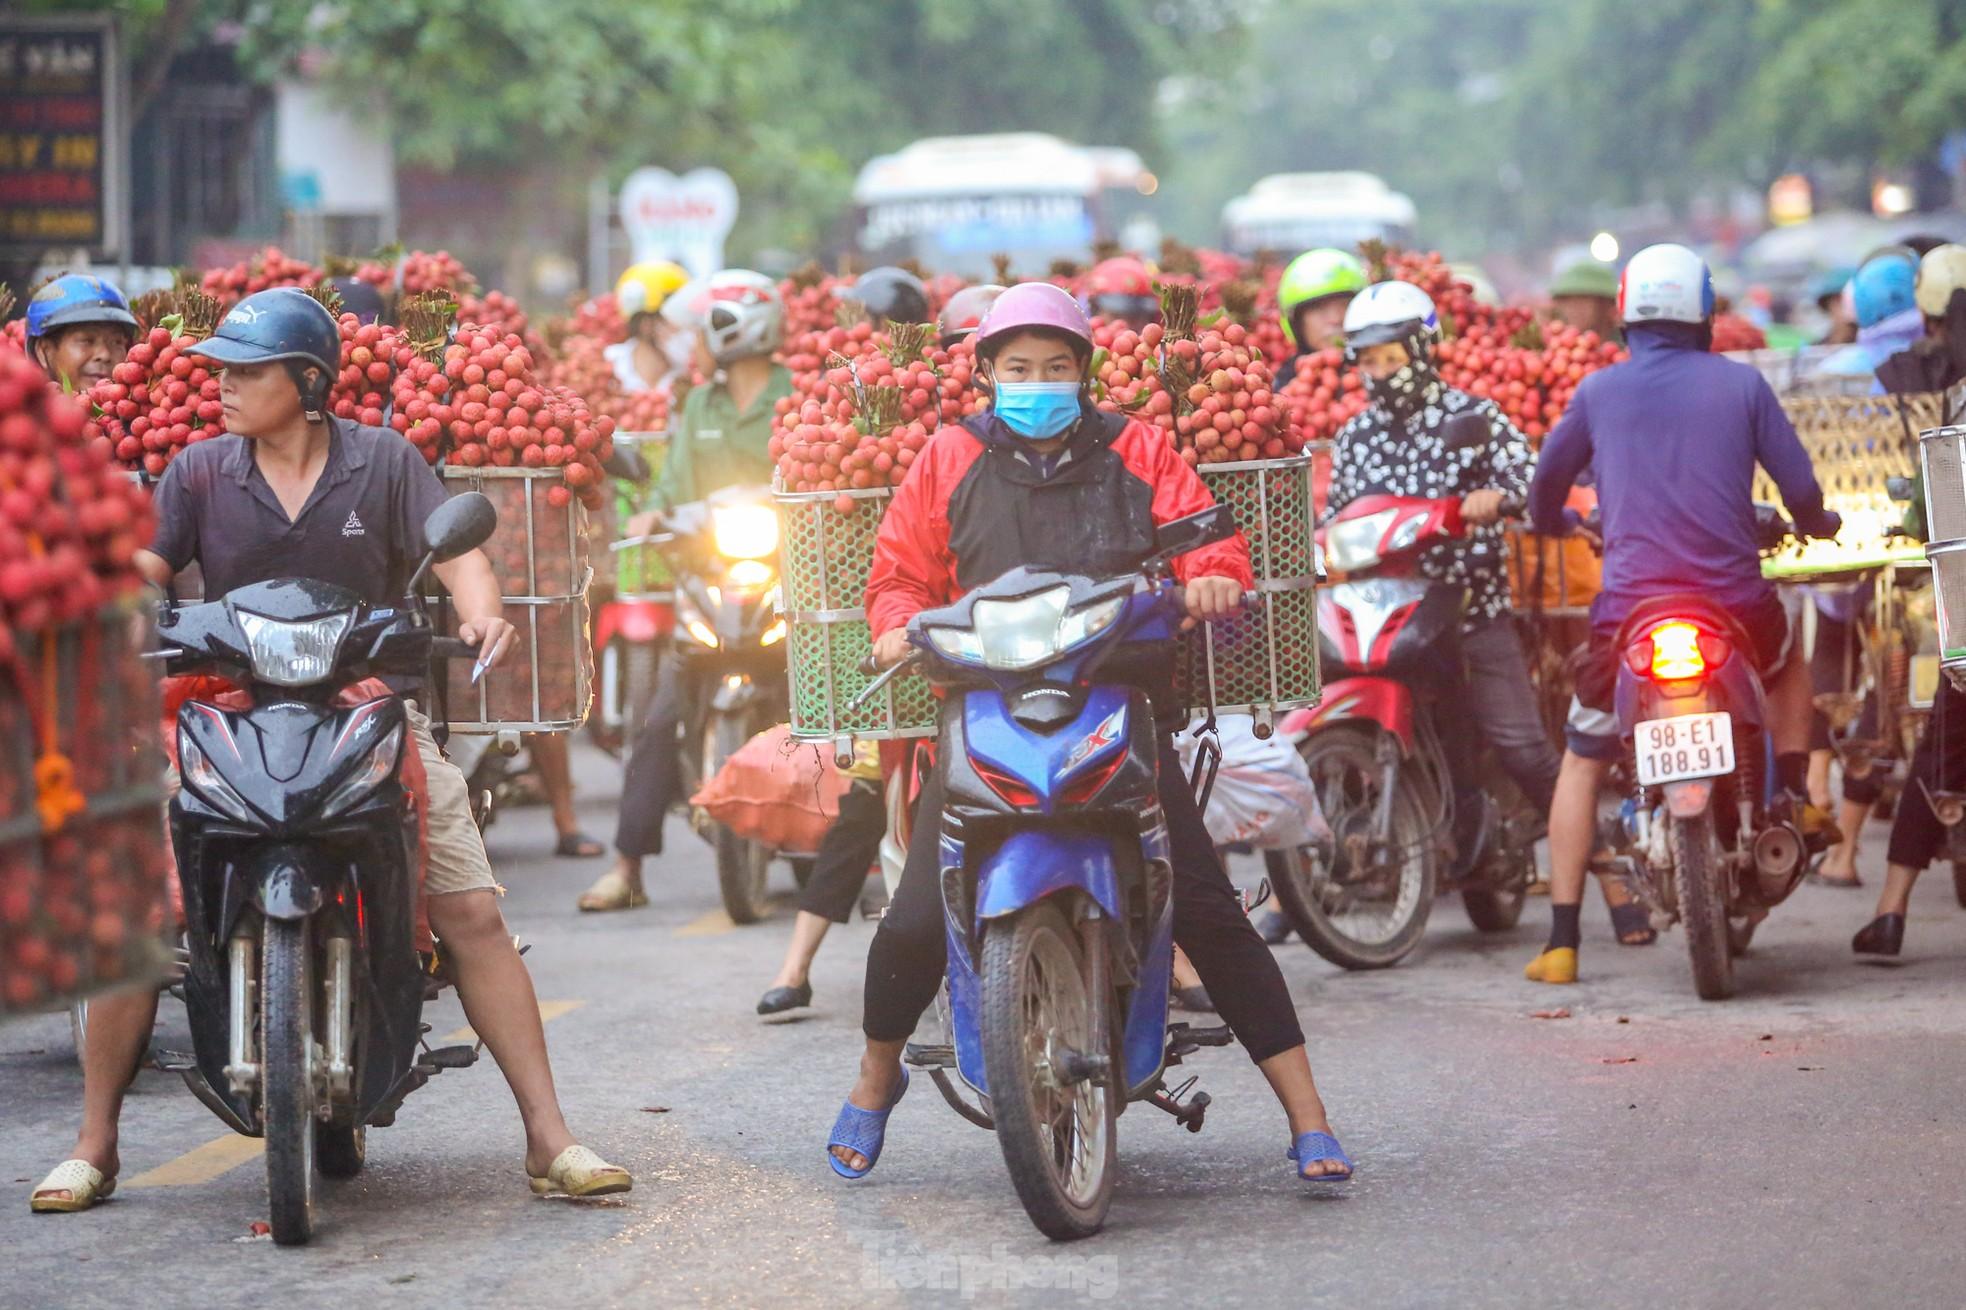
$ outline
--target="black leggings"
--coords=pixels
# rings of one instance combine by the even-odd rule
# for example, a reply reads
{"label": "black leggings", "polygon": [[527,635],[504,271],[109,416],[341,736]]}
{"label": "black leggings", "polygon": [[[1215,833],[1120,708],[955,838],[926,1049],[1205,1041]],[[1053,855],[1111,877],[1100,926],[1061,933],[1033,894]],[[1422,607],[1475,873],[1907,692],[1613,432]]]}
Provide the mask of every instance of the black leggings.
{"label": "black leggings", "polygon": [[[1259,1062],[1305,1043],[1284,979],[1269,949],[1250,923],[1214,849],[1170,742],[1163,741],[1160,753],[1161,802],[1169,831],[1173,872],[1173,937],[1192,962],[1218,1011],[1254,1061]],[[936,994],[946,966],[946,943],[939,877],[939,823],[923,821],[914,827],[903,877],[871,944],[866,975],[863,1028],[871,1041],[907,1040]],[[926,779],[918,813],[925,819],[941,812],[941,781],[937,772]]]}
{"label": "black leggings", "polygon": [[885,797],[880,783],[869,780],[855,780],[841,799],[838,816],[825,833],[817,853],[812,874],[799,899],[799,909],[842,924],[848,920],[873,862],[877,859],[886,827]]}
{"label": "black leggings", "polygon": [[697,746],[682,740],[684,725],[696,720],[695,707],[706,690],[707,674],[698,666],[688,666],[674,650],[665,650],[659,661],[655,690],[645,717],[630,746],[628,762],[624,772],[615,843],[621,855],[638,858],[662,853],[664,820],[681,792],[683,751]]}

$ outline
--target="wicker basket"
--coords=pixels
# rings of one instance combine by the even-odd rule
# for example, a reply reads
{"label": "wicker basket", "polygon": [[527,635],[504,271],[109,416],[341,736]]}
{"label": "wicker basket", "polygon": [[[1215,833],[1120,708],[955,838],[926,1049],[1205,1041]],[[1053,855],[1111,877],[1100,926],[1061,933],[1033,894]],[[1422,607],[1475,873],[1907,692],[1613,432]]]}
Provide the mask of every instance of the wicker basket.
{"label": "wicker basket", "polygon": [[[562,508],[549,505],[546,492],[561,481],[559,469],[445,468],[440,473],[452,495],[474,490],[489,496],[498,512],[500,525],[485,548],[497,574],[507,617],[518,630],[517,647],[474,687],[461,661],[448,669],[447,721],[453,733],[570,732],[583,724],[592,699],[593,663],[586,593],[592,577],[585,513],[577,499]],[[435,616],[440,633],[454,634],[457,622],[447,598],[437,590]]]}

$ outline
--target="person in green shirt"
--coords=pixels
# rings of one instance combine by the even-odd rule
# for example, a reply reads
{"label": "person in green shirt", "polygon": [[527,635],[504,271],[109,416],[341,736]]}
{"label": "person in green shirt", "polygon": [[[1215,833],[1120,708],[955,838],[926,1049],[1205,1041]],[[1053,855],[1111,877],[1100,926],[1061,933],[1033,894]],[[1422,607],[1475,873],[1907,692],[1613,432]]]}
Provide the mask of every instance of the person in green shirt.
{"label": "person in green shirt", "polygon": [[[666,512],[726,487],[768,485],[775,466],[768,450],[776,400],[791,393],[791,374],[772,358],[784,338],[784,306],[774,283],[758,273],[728,269],[690,284],[670,296],[661,311],[674,323],[695,333],[696,365],[712,382],[690,390],[670,438],[663,468],[650,489],[646,510],[628,520],[626,536],[645,535],[658,529]],[[672,651],[664,654],[648,714],[630,748],[615,842],[617,861],[578,899],[581,910],[606,911],[636,908],[647,903],[642,881],[642,861],[661,852],[663,823],[680,787],[680,732],[699,698],[701,674],[693,674]]]}

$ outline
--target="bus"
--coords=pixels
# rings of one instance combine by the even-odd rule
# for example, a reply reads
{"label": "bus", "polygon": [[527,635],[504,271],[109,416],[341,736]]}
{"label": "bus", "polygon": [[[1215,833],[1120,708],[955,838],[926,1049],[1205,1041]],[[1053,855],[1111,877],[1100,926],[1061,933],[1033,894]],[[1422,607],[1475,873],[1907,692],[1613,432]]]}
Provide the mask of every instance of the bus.
{"label": "bus", "polygon": [[1416,214],[1412,199],[1391,189],[1380,177],[1364,171],[1271,174],[1257,181],[1247,193],[1228,202],[1221,213],[1225,245],[1231,252],[1247,257],[1266,250],[1288,255],[1316,247],[1352,248],[1368,238],[1401,245],[1411,243]]}
{"label": "bus", "polygon": [[1029,132],[928,138],[867,162],[855,183],[856,243],[866,262],[885,263],[912,258],[933,271],[989,277],[994,254],[1008,255],[1012,267],[1027,275],[1042,273],[1054,260],[1086,261],[1099,241],[1138,238],[1147,203],[1159,183],[1134,150],[1114,147],[1082,147],[1047,134]]}

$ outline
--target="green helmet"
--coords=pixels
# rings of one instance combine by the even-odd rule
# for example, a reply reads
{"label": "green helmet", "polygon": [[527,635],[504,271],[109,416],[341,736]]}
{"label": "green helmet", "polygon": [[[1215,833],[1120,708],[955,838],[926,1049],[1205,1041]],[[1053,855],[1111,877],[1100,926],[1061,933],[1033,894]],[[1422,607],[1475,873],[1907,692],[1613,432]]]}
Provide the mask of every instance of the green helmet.
{"label": "green helmet", "polygon": [[1574,297],[1596,297],[1611,300],[1618,299],[1619,281],[1617,275],[1609,265],[1592,258],[1571,264],[1559,273],[1549,289],[1551,298]]}
{"label": "green helmet", "polygon": [[1277,289],[1281,325],[1290,343],[1296,344],[1294,319],[1296,311],[1304,305],[1335,295],[1351,295],[1363,290],[1369,282],[1365,265],[1356,256],[1337,248],[1318,248],[1299,254],[1285,269]]}

